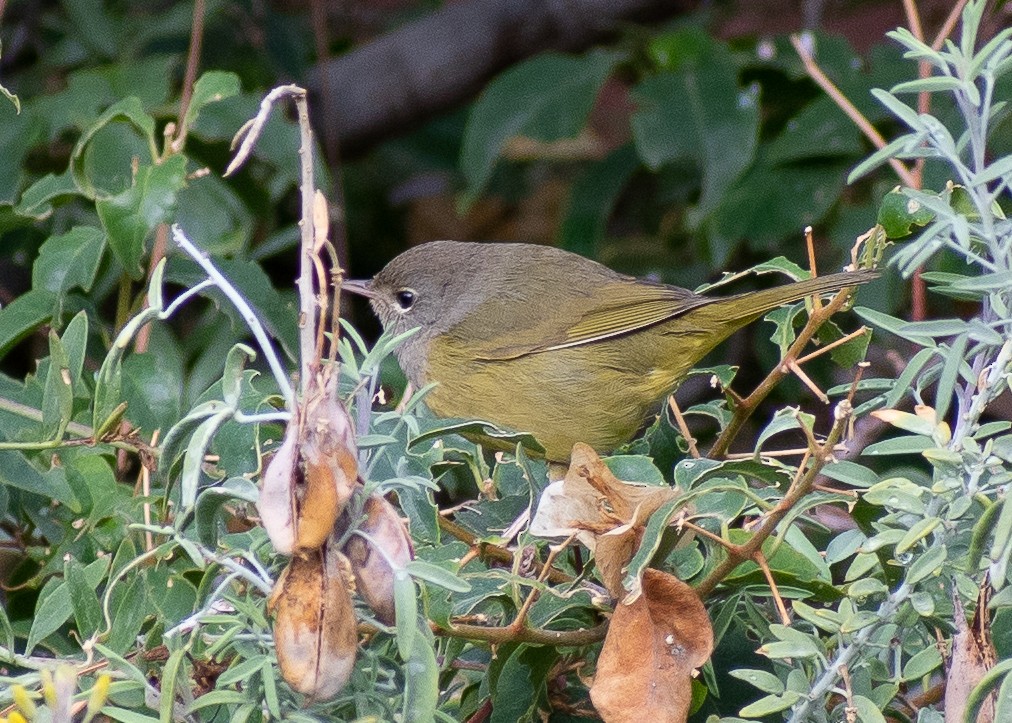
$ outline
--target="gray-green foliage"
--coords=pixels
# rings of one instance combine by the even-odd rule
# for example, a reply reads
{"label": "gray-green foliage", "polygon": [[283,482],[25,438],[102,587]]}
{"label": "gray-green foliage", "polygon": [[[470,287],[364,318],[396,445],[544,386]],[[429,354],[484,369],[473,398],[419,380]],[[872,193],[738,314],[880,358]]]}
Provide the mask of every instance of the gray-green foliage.
{"label": "gray-green foliage", "polygon": [[[926,685],[943,670],[935,631],[951,632],[952,618],[973,610],[980,594],[993,594],[987,613],[1004,629],[1010,612],[1009,561],[1012,554],[1012,422],[983,419],[992,403],[1009,388],[1012,366],[1012,230],[1003,210],[1012,196],[1012,157],[991,157],[988,141],[1010,111],[998,89],[1012,70],[1012,30],[1004,29],[980,49],[975,46],[985,2],[969,2],[964,12],[960,38],[936,52],[903,29],[889,35],[906,49],[905,57],[930,63],[932,76],[873,93],[908,130],[854,170],[852,180],[890,159],[927,159],[947,171],[952,181],[938,192],[901,187],[883,202],[880,220],[892,236],[903,238],[891,261],[905,276],[940,254],[954,259],[945,272],[924,273],[934,292],[980,304],[972,318],[907,322],[869,310],[857,310],[872,324],[914,345],[906,370],[865,406],[887,408],[877,414],[901,433],[864,449],[865,459],[884,458],[875,471],[850,463],[844,474],[828,474],[864,488],[855,516],[860,528],[838,535],[826,552],[832,563],[846,563],[846,598],[828,607],[793,604],[798,620],[792,628],[771,628],[774,640],[763,648],[778,675],[742,670],[738,674],[769,694],[740,713],[749,717],[781,711],[795,722],[838,720],[845,702],[828,705],[831,696],[845,689],[852,697],[860,721],[882,721],[901,686]],[[995,721],[1012,716],[1003,681],[1007,664],[979,684],[970,699],[979,705],[985,694],[1003,686]],[[900,96],[920,92],[932,93],[937,108],[951,102],[956,112],[947,122],[913,109]],[[925,462],[916,470],[888,461],[912,453]],[[924,708],[918,720],[936,720],[938,714]],[[914,403],[915,413],[892,408]],[[1012,653],[1000,640],[999,655]]]}

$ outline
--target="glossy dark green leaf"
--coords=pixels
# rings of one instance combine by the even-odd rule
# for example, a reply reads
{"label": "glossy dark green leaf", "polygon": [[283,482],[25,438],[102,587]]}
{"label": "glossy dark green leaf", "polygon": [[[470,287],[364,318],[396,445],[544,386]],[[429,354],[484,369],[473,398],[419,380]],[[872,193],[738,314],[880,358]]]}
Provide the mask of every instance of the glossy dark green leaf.
{"label": "glossy dark green leaf", "polygon": [[186,157],[175,154],[159,164],[142,166],[137,172],[132,186],[117,196],[96,200],[96,209],[108,238],[111,251],[125,270],[135,278],[141,278],[141,262],[144,252],[144,241],[158,224],[168,221],[175,207],[177,194],[185,184]]}
{"label": "glossy dark green leaf", "polygon": [[0,308],[0,359],[4,356],[12,347],[41,325],[50,321],[57,299],[57,295],[46,289],[32,289]]}

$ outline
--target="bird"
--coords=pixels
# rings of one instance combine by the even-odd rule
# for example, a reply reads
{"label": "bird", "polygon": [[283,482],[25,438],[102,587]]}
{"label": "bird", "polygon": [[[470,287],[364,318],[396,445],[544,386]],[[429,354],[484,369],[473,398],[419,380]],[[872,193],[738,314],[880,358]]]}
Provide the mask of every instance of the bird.
{"label": "bird", "polygon": [[416,330],[393,350],[409,381],[417,388],[436,382],[424,401],[436,416],[482,420],[510,430],[531,433],[544,449],[546,460],[565,464],[575,443],[584,442],[603,455],[630,441],[697,362],[732,333],[774,309],[799,299],[862,284],[879,275],[873,270],[845,272],[727,297],[710,297],[678,287],[624,275],[588,258],[551,246],[517,243],[485,243],[442,240],[416,245],[394,258],[371,280],[345,280],[342,289],[366,297],[385,330],[394,334]]}

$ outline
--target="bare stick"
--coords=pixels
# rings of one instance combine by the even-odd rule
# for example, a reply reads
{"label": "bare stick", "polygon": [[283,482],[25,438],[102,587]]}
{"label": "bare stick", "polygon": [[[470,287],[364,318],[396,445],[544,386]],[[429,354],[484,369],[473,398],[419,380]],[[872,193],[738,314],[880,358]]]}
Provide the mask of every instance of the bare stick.
{"label": "bare stick", "polygon": [[[883,148],[887,142],[868,120],[846,97],[825,74],[817,64],[800,36],[795,34],[791,36],[791,42],[803,63],[806,71],[812,79],[847,115],[852,121],[877,148]],[[894,158],[888,162],[904,183],[914,188],[916,180],[911,171],[901,162]]]}
{"label": "bare stick", "polygon": [[701,456],[696,445],[696,440],[691,434],[685,420],[673,394],[668,397],[668,403],[680,431],[687,444],[690,455],[698,460]]}
{"label": "bare stick", "polygon": [[271,343],[269,336],[253,310],[245,299],[238,291],[220,272],[205,253],[198,248],[185,234],[178,225],[174,224],[172,228],[173,241],[197,263],[237,309],[252,332],[263,352],[278,385],[286,401],[286,407],[290,410],[295,411],[295,396],[284,369]]}
{"label": "bare stick", "polygon": [[805,363],[852,340],[868,333],[869,327],[861,327],[861,328],[844,336],[837,340],[825,345],[814,351],[802,357],[798,358],[796,363],[800,365]]}
{"label": "bare stick", "polygon": [[780,615],[781,623],[785,626],[790,626],[791,620],[778,589],[771,570],[765,556],[760,549],[753,555],[753,559],[763,572],[769,586],[774,599],[775,604]]}

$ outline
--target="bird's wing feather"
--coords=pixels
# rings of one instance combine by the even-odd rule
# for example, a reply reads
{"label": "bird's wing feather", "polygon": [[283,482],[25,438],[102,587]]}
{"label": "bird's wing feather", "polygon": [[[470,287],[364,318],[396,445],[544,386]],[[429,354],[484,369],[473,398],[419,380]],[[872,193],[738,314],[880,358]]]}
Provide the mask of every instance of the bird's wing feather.
{"label": "bird's wing feather", "polygon": [[[499,323],[493,338],[499,343],[486,345],[475,357],[482,360],[499,360],[515,358],[528,354],[587,344],[642,329],[675,317],[690,309],[712,301],[680,288],[635,281],[618,280],[599,286],[593,297],[586,297],[576,306],[574,297],[542,298],[535,304],[524,305],[529,315],[517,320],[509,311],[496,315],[475,315],[487,319],[498,317]],[[474,330],[459,328],[451,331],[466,335]],[[510,340],[502,345],[503,338]],[[485,328],[485,334],[493,330]]]}

